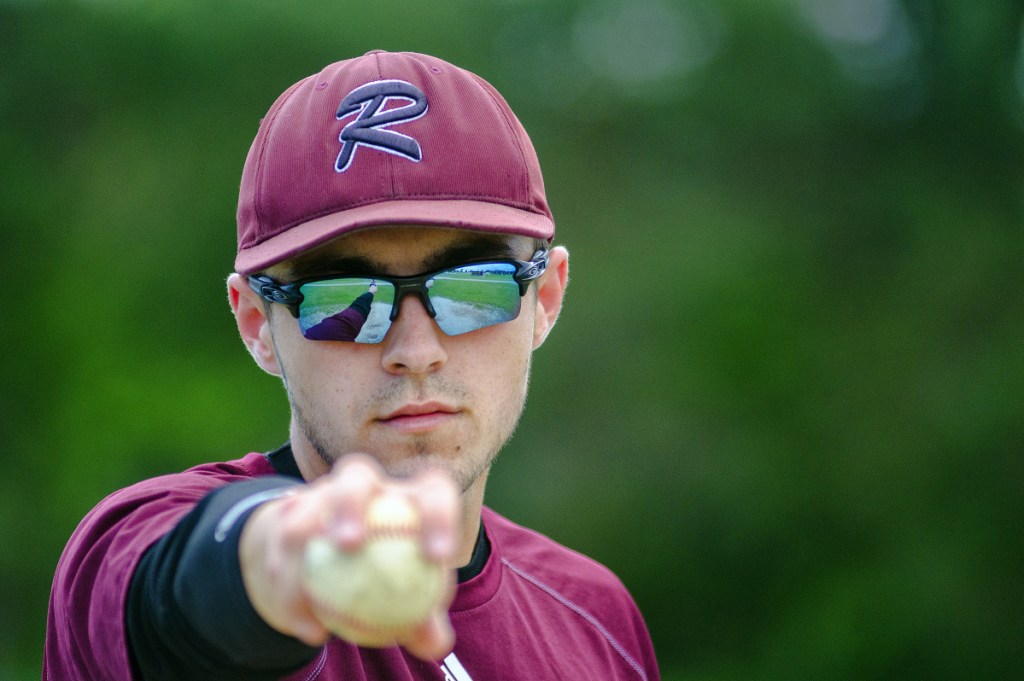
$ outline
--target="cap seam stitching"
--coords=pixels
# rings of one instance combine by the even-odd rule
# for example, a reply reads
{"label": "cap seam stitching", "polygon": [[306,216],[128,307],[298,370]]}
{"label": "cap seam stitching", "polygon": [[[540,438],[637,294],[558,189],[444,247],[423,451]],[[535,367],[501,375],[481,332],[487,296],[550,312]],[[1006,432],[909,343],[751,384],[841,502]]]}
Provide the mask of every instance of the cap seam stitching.
{"label": "cap seam stitching", "polygon": [[266,124],[267,134],[263,135],[258,152],[257,171],[254,181],[255,185],[253,207],[257,226],[263,223],[262,199],[264,191],[265,161],[266,151],[269,145],[269,140],[273,127],[273,123],[301,85],[308,81],[310,76],[290,86],[280,99],[280,105],[266,116],[261,123],[261,127]]}
{"label": "cap seam stitching", "polygon": [[485,93],[495,105],[505,124],[514,142],[519,153],[520,159],[527,171],[525,174],[523,182],[525,186],[524,195],[530,196],[532,192],[530,173],[528,169],[530,165],[529,161],[526,157],[517,129],[510,117],[510,106],[506,103],[503,107],[502,100],[497,97],[493,87],[482,78],[471,72],[467,71],[468,74],[481,84]]}

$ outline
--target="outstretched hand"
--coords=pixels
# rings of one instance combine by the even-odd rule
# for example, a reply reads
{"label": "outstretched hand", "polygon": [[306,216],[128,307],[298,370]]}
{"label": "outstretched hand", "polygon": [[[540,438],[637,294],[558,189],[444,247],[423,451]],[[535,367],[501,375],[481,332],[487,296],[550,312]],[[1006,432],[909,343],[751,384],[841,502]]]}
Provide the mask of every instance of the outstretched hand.
{"label": "outstretched hand", "polygon": [[248,520],[241,537],[239,552],[245,588],[255,610],[271,627],[311,645],[322,645],[331,634],[314,613],[303,583],[305,547],[313,537],[327,537],[343,551],[356,551],[365,540],[365,513],[371,500],[384,492],[405,495],[421,514],[421,544],[424,557],[445,566],[449,580],[448,595],[426,621],[396,643],[423,660],[442,659],[454,647],[454,638],[447,612],[454,590],[454,558],[459,499],[456,487],[446,474],[436,471],[426,472],[406,481],[388,477],[375,460],[365,455],[351,455],[339,460],[331,471],[294,494],[265,503]]}

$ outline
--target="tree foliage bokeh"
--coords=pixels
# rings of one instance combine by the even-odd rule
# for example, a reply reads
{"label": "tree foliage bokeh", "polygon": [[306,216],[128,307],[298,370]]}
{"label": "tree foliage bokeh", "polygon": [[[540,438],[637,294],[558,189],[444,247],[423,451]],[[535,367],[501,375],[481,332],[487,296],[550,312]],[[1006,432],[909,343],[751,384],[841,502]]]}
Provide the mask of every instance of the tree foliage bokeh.
{"label": "tree foliage bokeh", "polygon": [[571,284],[560,326],[537,355],[527,415],[491,476],[490,505],[612,566],[632,590],[648,619],[666,679],[965,679],[1010,677],[1022,669],[1024,580],[1020,526],[1024,494],[1024,294],[1024,66],[1021,3],[947,0],[516,0],[355,3],[237,1],[1,0],[0,16],[0,224],[5,281],[0,378],[6,475],[0,476],[0,679],[38,678],[48,585],[61,548],[81,516],[108,492],[146,476],[276,446],[285,435],[287,406],[280,385],[254,368],[236,337],[223,290],[234,249],[234,208],[241,165],[260,116],[285,86],[333,61],[376,48],[430,52],[483,75],[504,93],[535,140],[562,241],[573,253]]}

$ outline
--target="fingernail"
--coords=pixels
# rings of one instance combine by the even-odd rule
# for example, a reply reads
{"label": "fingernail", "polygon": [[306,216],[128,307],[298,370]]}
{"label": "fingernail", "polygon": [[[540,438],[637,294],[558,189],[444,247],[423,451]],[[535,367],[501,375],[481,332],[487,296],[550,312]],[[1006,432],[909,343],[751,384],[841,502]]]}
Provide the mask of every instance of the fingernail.
{"label": "fingernail", "polygon": [[336,524],[333,530],[332,535],[335,540],[342,544],[351,544],[358,541],[360,534],[359,524],[352,519],[347,519]]}
{"label": "fingernail", "polygon": [[446,558],[453,552],[453,543],[450,537],[443,533],[438,533],[430,536],[428,540],[428,551],[433,558]]}

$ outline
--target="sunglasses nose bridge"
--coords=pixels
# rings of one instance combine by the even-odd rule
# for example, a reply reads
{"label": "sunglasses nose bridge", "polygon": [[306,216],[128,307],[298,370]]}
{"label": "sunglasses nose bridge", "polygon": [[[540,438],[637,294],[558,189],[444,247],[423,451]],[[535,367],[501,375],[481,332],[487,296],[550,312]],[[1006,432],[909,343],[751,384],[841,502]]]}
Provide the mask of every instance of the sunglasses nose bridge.
{"label": "sunglasses nose bridge", "polygon": [[436,318],[436,312],[428,294],[429,287],[432,282],[429,280],[424,281],[396,283],[393,303],[389,318],[392,323],[398,316],[401,304],[406,295],[412,294],[419,298],[425,309],[431,318]]}

